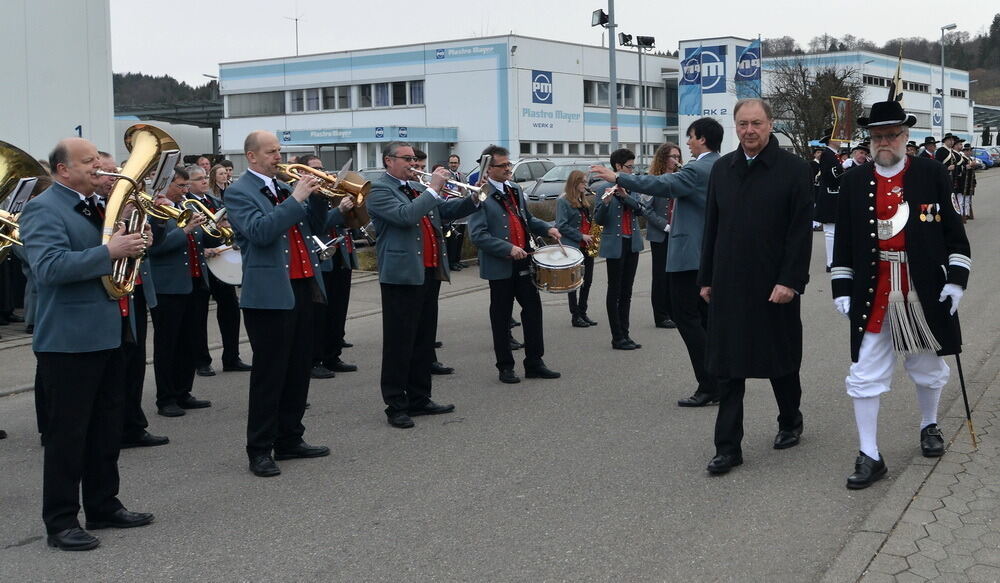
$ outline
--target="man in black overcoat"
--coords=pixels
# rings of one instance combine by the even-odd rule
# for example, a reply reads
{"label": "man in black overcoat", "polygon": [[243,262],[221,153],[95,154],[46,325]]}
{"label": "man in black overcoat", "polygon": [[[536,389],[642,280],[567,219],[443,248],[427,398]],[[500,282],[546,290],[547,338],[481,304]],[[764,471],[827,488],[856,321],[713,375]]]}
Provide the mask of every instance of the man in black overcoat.
{"label": "man in black overcoat", "polygon": [[840,179],[844,171],[835,148],[829,144],[834,130],[830,129],[817,141],[826,146],[820,150],[819,167],[819,188],[816,196],[815,221],[822,224],[826,246],[826,268],[829,273],[832,259],[837,202],[840,186]]}
{"label": "man in black overcoat", "polygon": [[[937,457],[944,453],[944,440],[936,422],[941,389],[946,385],[951,372],[941,356],[961,352],[961,338],[957,309],[971,270],[970,247],[959,215],[952,203],[952,182],[946,167],[930,158],[905,156],[905,148],[915,117],[907,114],[896,100],[874,103],[870,116],[858,119],[859,125],[870,130],[874,160],[846,174],[842,181],[832,273],[832,291],[836,309],[849,318],[852,363],[846,382],[847,394],[852,397],[860,445],[854,473],[847,478],[848,489],[866,488],[886,474],[886,466],[876,442],[880,394],[889,391],[897,352],[904,355],[904,368],[915,384],[921,415],[920,447],[925,457]],[[946,144],[954,138],[946,135]]]}
{"label": "man in black overcoat", "polygon": [[797,445],[803,426],[799,405],[801,394],[799,375],[802,352],[802,329],[800,315],[800,296],[808,282],[813,208],[812,179],[807,161],[780,148],[776,136],[772,135],[773,119],[768,103],[759,99],[744,99],[736,103],[734,115],[740,147],[715,162],[709,181],[704,237],[698,281],[702,296],[709,304],[707,370],[719,379],[720,404],[715,429],[716,455],[707,466],[710,473],[721,474],[742,463],[743,401],[746,378],[770,378],[779,411],[778,432],[773,445],[777,450]]}

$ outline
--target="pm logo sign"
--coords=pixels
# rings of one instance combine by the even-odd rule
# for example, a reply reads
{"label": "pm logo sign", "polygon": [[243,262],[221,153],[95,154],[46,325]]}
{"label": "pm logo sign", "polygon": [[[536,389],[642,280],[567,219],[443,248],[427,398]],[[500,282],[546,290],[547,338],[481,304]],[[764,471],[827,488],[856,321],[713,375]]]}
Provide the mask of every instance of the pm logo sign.
{"label": "pm logo sign", "polygon": [[725,67],[725,47],[707,47],[702,50],[700,70],[702,90],[703,93],[722,93],[726,91]]}
{"label": "pm logo sign", "polygon": [[553,104],[553,94],[552,71],[545,71],[533,70],[531,82],[532,98],[532,103],[549,104]]}

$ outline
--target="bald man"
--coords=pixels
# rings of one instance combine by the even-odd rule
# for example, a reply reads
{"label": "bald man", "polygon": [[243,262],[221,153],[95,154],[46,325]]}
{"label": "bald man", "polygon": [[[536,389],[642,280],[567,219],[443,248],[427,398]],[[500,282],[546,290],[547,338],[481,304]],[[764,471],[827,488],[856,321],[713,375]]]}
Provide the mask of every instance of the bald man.
{"label": "bald man", "polygon": [[37,324],[32,344],[38,361],[39,380],[44,385],[49,426],[45,435],[42,512],[50,546],[65,550],[89,550],[99,545],[99,540],[81,528],[78,518],[81,486],[87,529],[138,527],[151,523],[153,514],[128,512],[118,498],[119,485],[118,460],[122,434],[122,408],[125,388],[123,343],[134,342],[135,332],[131,316],[132,306],[128,296],[121,301],[109,301],[100,277],[111,274],[114,260],[142,255],[148,243],[140,234],[126,234],[121,226],[104,246],[100,243],[102,222],[91,194],[100,187],[101,162],[96,147],[86,139],[74,138],[61,141],[49,155],[54,184],[26,205],[19,221],[29,263],[34,273],[38,297]]}
{"label": "bald man", "polygon": [[281,161],[280,146],[274,133],[256,130],[246,137],[244,148],[249,168],[225,193],[226,208],[242,257],[244,273],[240,302],[253,355],[250,377],[246,452],[251,473],[259,477],[277,476],[281,472],[274,460],[329,456],[329,447],[305,444],[302,419],[306,404],[312,364],[314,301],[326,302],[319,261],[312,244],[312,235],[328,232],[329,203],[320,196],[312,196],[321,183],[309,174],[296,182],[294,190],[276,178],[277,166]]}

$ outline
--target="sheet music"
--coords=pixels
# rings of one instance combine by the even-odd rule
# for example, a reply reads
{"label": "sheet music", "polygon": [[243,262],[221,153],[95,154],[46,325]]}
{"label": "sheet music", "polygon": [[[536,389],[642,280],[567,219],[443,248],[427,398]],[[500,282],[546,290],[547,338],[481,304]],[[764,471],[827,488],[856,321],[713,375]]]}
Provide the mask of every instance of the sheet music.
{"label": "sheet music", "polygon": [[37,185],[38,177],[27,177],[19,180],[13,191],[3,202],[3,210],[12,214],[20,213]]}

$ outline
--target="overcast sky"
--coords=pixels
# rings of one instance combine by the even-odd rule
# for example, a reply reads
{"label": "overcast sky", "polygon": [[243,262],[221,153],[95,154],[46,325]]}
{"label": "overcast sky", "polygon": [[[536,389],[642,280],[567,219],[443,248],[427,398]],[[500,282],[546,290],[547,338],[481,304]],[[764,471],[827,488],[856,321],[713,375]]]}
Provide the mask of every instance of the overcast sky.
{"label": "overcast sky", "polygon": [[[218,63],[295,55],[295,24],[290,18],[299,17],[299,51],[300,55],[512,33],[599,46],[602,28],[590,28],[590,12],[601,7],[607,10],[607,0],[512,0],[491,2],[452,0],[401,1],[397,0],[174,0],[168,4],[158,0],[110,0],[114,72],[140,72],[153,75],[167,74],[196,86],[209,81],[202,74],[218,75]],[[674,51],[681,40],[718,36],[765,37],[793,36],[804,49],[811,38],[826,33],[836,37],[849,33],[881,44],[892,38],[916,36],[938,39],[942,25],[953,23],[973,36],[987,31],[998,8],[990,0],[956,5],[964,8],[939,16],[941,2],[928,0],[880,2],[872,0],[758,0],[698,0],[678,3],[659,0],[616,0],[617,32],[655,36],[657,48]]]}

